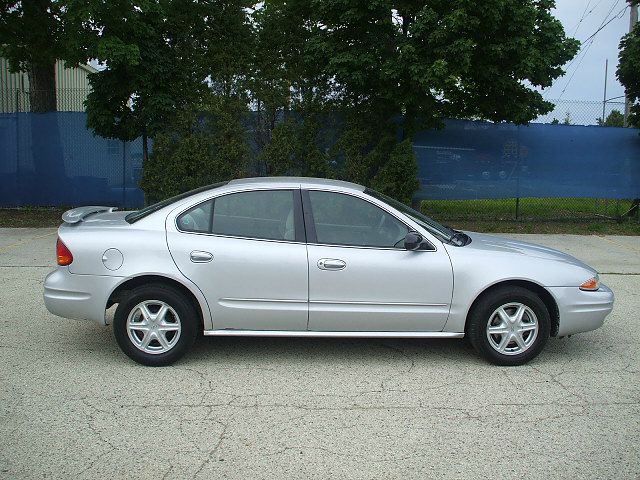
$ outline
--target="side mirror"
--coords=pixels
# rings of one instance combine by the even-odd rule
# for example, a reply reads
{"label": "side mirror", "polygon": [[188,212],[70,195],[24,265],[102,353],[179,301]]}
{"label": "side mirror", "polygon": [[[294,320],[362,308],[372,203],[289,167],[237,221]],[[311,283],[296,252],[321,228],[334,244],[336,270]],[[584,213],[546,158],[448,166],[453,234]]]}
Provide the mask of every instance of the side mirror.
{"label": "side mirror", "polygon": [[423,241],[423,237],[419,234],[415,232],[408,232],[405,237],[404,244],[404,248],[407,250],[417,250],[421,245]]}

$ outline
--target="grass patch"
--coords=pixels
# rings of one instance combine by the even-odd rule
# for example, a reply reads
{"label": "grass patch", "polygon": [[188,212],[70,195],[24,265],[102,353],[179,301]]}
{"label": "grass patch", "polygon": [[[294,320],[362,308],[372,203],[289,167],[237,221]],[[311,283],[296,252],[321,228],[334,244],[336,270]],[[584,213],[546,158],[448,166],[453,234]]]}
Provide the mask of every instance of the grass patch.
{"label": "grass patch", "polygon": [[597,235],[626,235],[635,236],[640,235],[640,223],[629,221],[621,223],[610,221],[573,221],[569,222],[555,221],[507,221],[485,220],[455,220],[447,223],[450,227],[460,230],[488,233],[560,234]]}
{"label": "grass patch", "polygon": [[61,215],[69,208],[5,208],[0,210],[0,227],[13,227],[30,228],[53,227],[58,227],[62,222]]}
{"label": "grass patch", "polygon": [[[625,214],[632,206],[632,200],[607,200],[591,198],[520,198],[518,206],[518,220],[573,220],[596,219],[615,219]],[[458,200],[426,200],[421,202],[421,208],[424,213],[439,220],[446,221],[457,219],[462,220],[516,220],[516,198],[508,199]]]}

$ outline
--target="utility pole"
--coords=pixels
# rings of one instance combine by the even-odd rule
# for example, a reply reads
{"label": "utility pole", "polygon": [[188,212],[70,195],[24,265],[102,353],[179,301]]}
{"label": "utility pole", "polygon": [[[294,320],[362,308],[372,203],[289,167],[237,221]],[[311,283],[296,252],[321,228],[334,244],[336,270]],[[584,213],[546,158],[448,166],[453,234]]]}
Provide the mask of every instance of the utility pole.
{"label": "utility pole", "polygon": [[[632,32],[636,22],[638,21],[638,6],[637,1],[629,0],[630,6],[630,15],[629,32]],[[630,112],[631,105],[631,101],[628,95],[626,95],[625,98],[624,124],[626,128],[628,125],[628,119]]]}
{"label": "utility pole", "polygon": [[608,63],[608,59],[606,59],[605,62],[605,66],[604,87],[603,103],[602,112],[602,118],[601,116],[602,125],[600,126],[605,126],[605,110],[607,99],[607,85]]}

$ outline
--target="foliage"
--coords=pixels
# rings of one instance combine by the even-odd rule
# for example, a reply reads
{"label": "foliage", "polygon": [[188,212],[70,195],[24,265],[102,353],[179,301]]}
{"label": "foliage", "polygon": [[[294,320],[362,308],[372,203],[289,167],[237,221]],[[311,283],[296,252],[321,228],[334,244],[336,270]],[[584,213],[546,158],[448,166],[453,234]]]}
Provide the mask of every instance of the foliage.
{"label": "foliage", "polygon": [[412,144],[410,140],[406,140],[396,145],[389,157],[389,160],[382,166],[377,174],[373,179],[372,184],[373,188],[410,206],[414,194],[419,189],[420,184],[417,178],[418,168],[416,157]]}
{"label": "foliage", "polygon": [[92,89],[86,103],[88,126],[104,137],[131,140],[140,136],[153,135],[169,123],[175,112],[199,97],[203,93],[205,73],[201,60],[206,25],[202,17],[212,5],[208,1],[201,4],[179,0],[121,0],[106,2],[99,0],[67,0],[69,27],[72,31],[78,58],[94,58],[107,67],[89,76]]}
{"label": "foliage", "polygon": [[184,111],[177,115],[171,126],[156,135],[153,151],[143,171],[141,185],[149,201],[157,201],[197,187],[244,176],[246,172],[249,154],[246,130],[247,106],[236,100],[211,97],[206,105],[207,114],[203,115],[192,109]]}
{"label": "foliage", "polygon": [[[207,176],[223,179],[243,170],[248,156],[247,139],[232,129],[243,126],[253,132],[257,163],[265,173],[334,176],[381,188],[404,200],[415,190],[415,160],[408,141],[418,129],[442,126],[442,118],[455,117],[526,123],[553,108],[534,87],[547,87],[563,72],[561,67],[577,53],[578,41],[566,37],[560,22],[551,16],[554,0],[501,0],[471,1],[377,0],[350,3],[343,0],[267,0],[263,2],[227,0],[32,0],[30,5],[48,5],[51,16],[59,9],[60,23],[42,23],[52,47],[64,46],[56,55],[77,63],[96,58],[105,68],[89,77],[93,90],[87,101],[88,125],[102,136],[124,139],[156,137],[155,152],[145,174],[145,187],[179,190],[197,183],[198,168],[207,166]],[[176,187],[164,186],[160,174],[164,166],[178,179]],[[16,31],[19,21],[6,6],[1,21]],[[247,104],[256,112],[250,129],[240,119]],[[211,106],[215,120],[197,121],[198,114]],[[335,138],[328,138],[328,118],[338,119]],[[18,49],[20,43],[9,39],[10,48]],[[37,25],[31,25],[31,35],[39,35]],[[214,134],[214,124],[223,130]]]}
{"label": "foliage", "polygon": [[14,72],[24,71],[28,73],[30,84],[30,100],[31,110],[35,112],[56,111],[55,63],[58,58],[65,58],[66,47],[63,33],[64,29],[63,12],[59,2],[48,0],[6,1],[0,2],[0,55],[8,59],[10,68]]}
{"label": "foliage", "polygon": [[633,103],[631,107],[631,113],[628,120],[631,125],[640,128],[640,22],[638,22],[630,33],[621,38],[619,49],[619,64],[616,73],[617,78],[624,87],[627,95]]}
{"label": "foliage", "polygon": [[312,117],[306,118],[296,118],[290,116],[284,120],[276,124],[272,132],[272,138],[259,155],[258,160],[267,175],[297,175],[330,178],[334,173],[330,165],[329,156],[321,150],[319,139],[321,133],[319,124]]}
{"label": "foliage", "polygon": [[264,165],[265,173],[270,176],[277,175],[292,175],[295,162],[295,156],[299,148],[296,132],[296,125],[294,119],[288,118],[276,125],[273,130],[271,140],[262,151],[259,157],[259,162]]}
{"label": "foliage", "polygon": [[[408,140],[418,128],[440,126],[443,118],[453,116],[525,123],[553,108],[532,86],[547,87],[562,71],[561,66],[576,54],[579,42],[566,38],[560,22],[551,16],[552,1],[527,2],[495,0],[479,3],[375,0],[370,2],[349,4],[341,0],[290,1],[270,0],[256,12],[257,40],[252,93],[259,115],[265,118],[255,130],[260,133],[257,145],[271,141],[262,157],[278,167],[266,169],[268,173],[300,171],[296,152],[301,148],[295,126],[305,122],[288,123],[278,129],[278,120],[292,110],[304,118],[324,111],[345,117],[345,124],[329,156],[329,165],[340,165],[336,173],[343,178],[367,185],[375,178],[387,185],[395,185],[390,179],[397,166],[384,167],[391,161],[398,127],[392,121],[403,116],[401,137]],[[394,155],[393,161],[408,156]]]}
{"label": "foliage", "polygon": [[600,117],[596,119],[599,126],[612,127],[624,127],[624,117],[623,113],[616,109],[613,109],[609,114],[604,121]]}
{"label": "foliage", "polygon": [[386,115],[405,115],[406,137],[420,127],[438,125],[442,118],[450,116],[525,123],[551,110],[553,106],[529,86],[548,87],[562,72],[561,66],[575,55],[579,44],[576,40],[567,38],[559,21],[550,14],[554,1],[522,2],[518,0],[492,0],[481,2],[441,2],[377,0],[360,4],[347,4],[342,0],[314,0],[314,20],[323,26],[312,40],[316,51],[324,51],[327,75],[335,81],[334,94],[347,106],[359,106]]}

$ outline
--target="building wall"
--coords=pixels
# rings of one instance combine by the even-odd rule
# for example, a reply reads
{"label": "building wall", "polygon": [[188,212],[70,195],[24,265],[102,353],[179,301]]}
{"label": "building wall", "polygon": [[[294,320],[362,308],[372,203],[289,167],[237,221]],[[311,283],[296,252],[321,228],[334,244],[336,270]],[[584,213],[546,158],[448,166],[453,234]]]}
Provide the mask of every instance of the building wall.
{"label": "building wall", "polygon": [[[88,74],[96,71],[92,67],[85,65],[72,68],[66,68],[64,62],[59,60],[56,64],[57,104],[58,111],[84,111],[84,103],[90,90]],[[26,112],[30,111],[29,103],[29,81],[27,72],[12,73],[9,68],[9,63],[7,59],[0,57],[0,113]]]}

